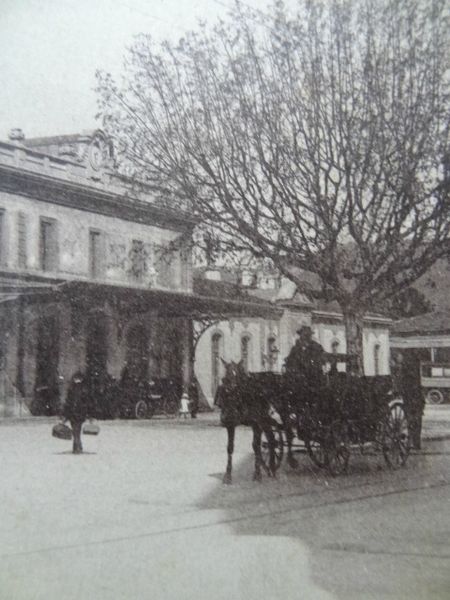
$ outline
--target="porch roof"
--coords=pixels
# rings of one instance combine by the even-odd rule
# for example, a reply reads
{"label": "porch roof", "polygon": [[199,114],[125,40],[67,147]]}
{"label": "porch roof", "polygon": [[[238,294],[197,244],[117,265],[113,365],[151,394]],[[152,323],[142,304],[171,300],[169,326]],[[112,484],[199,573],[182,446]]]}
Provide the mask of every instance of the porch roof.
{"label": "porch roof", "polygon": [[282,311],[265,301],[257,301],[253,298],[229,298],[209,296],[193,293],[144,288],[137,286],[128,286],[86,281],[68,281],[58,285],[58,292],[74,301],[85,302],[112,300],[119,303],[120,310],[134,312],[144,312],[148,310],[156,310],[160,316],[175,317],[185,317],[196,319],[207,317],[219,318],[242,317],[257,317],[274,318],[280,316]]}
{"label": "porch roof", "polygon": [[0,277],[0,303],[17,300],[19,298],[23,296],[31,297],[32,296],[47,295],[50,291],[50,293],[55,290],[55,284],[39,281],[33,281],[21,280],[16,278]]}
{"label": "porch roof", "polygon": [[231,297],[224,293],[213,295],[209,293],[199,293],[197,289],[194,293],[147,288],[140,285],[129,285],[117,284],[105,281],[98,281],[74,279],[62,279],[37,275],[20,276],[16,273],[0,272],[0,302],[17,301],[20,297],[30,301],[55,301],[67,299],[89,307],[94,303],[108,300],[116,303],[122,312],[144,312],[155,309],[161,316],[182,317],[197,319],[208,317],[217,318],[248,317],[276,318],[282,315],[282,310],[267,301],[242,294]]}
{"label": "porch roof", "polygon": [[400,337],[407,336],[421,335],[450,334],[450,310],[438,310],[433,312],[427,313],[413,317],[400,320],[394,323],[392,327],[393,335]]}

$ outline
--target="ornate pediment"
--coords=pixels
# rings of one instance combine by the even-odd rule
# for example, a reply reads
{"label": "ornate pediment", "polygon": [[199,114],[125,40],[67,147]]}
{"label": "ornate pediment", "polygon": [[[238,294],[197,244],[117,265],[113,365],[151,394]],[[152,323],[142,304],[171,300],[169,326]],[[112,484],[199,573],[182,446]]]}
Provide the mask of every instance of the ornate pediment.
{"label": "ornate pediment", "polygon": [[94,178],[99,178],[104,170],[112,168],[114,161],[112,140],[106,136],[101,129],[93,131],[85,132],[80,134],[66,135],[26,139],[24,137],[23,145],[36,151],[53,156],[82,164],[87,168],[88,176]]}

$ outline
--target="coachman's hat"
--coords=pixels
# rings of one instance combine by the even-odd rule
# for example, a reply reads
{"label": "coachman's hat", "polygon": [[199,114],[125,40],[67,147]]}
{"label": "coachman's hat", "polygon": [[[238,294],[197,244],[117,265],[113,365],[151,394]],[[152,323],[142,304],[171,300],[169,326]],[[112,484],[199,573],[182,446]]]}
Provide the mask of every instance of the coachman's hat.
{"label": "coachman's hat", "polygon": [[312,328],[306,325],[302,325],[297,331],[296,333],[300,335],[303,333],[313,334],[312,333]]}

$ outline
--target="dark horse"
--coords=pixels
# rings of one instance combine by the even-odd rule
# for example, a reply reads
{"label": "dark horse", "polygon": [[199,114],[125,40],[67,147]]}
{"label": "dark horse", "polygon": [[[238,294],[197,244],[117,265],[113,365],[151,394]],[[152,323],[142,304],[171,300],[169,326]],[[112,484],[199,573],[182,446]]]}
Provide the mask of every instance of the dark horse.
{"label": "dark horse", "polygon": [[[276,472],[276,464],[275,449],[276,443],[273,431],[274,422],[273,413],[273,407],[270,401],[270,396],[258,378],[258,374],[247,374],[242,367],[242,362],[238,363],[233,362],[227,363],[222,359],[225,369],[225,374],[215,396],[215,404],[221,408],[221,423],[227,429],[228,439],[227,451],[228,455],[227,468],[222,482],[230,484],[232,480],[232,458],[234,447],[235,428],[239,425],[244,425],[252,427],[253,433],[253,449],[255,457],[255,466],[253,479],[261,482],[263,468],[268,475],[274,477]],[[263,461],[261,450],[261,443],[263,432],[268,442],[269,456],[268,465]]]}

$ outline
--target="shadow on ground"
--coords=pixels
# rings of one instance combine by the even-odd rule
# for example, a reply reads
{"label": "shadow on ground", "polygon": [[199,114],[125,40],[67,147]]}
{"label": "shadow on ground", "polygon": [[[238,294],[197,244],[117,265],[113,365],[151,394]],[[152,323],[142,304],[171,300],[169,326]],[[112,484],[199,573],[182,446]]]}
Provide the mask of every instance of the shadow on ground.
{"label": "shadow on ground", "polygon": [[[275,480],[265,476],[261,483],[252,482],[254,458],[250,455],[234,467],[232,485],[221,484],[222,473],[210,473],[218,482],[217,488],[200,504],[202,509],[222,510],[224,520],[234,533],[240,536],[267,536],[267,544],[279,536],[298,539],[309,552],[309,567],[312,579],[318,587],[343,600],[370,598],[414,599],[427,597],[446,598],[449,584],[445,570],[436,569],[436,565],[427,565],[428,575],[422,578],[424,561],[435,559],[449,560],[447,545],[438,551],[426,543],[427,523],[423,520],[411,527],[411,514],[402,509],[402,503],[408,500],[408,491],[438,491],[449,482],[441,476],[429,479],[428,468],[436,453],[429,446],[422,455],[411,455],[406,466],[397,472],[389,470],[380,455],[362,456],[357,452],[352,453],[348,475],[333,477],[312,465],[307,455],[298,454],[299,466],[296,470],[289,468],[285,460]],[[429,509],[419,500],[420,508]],[[295,560],[288,567],[296,569]]]}

